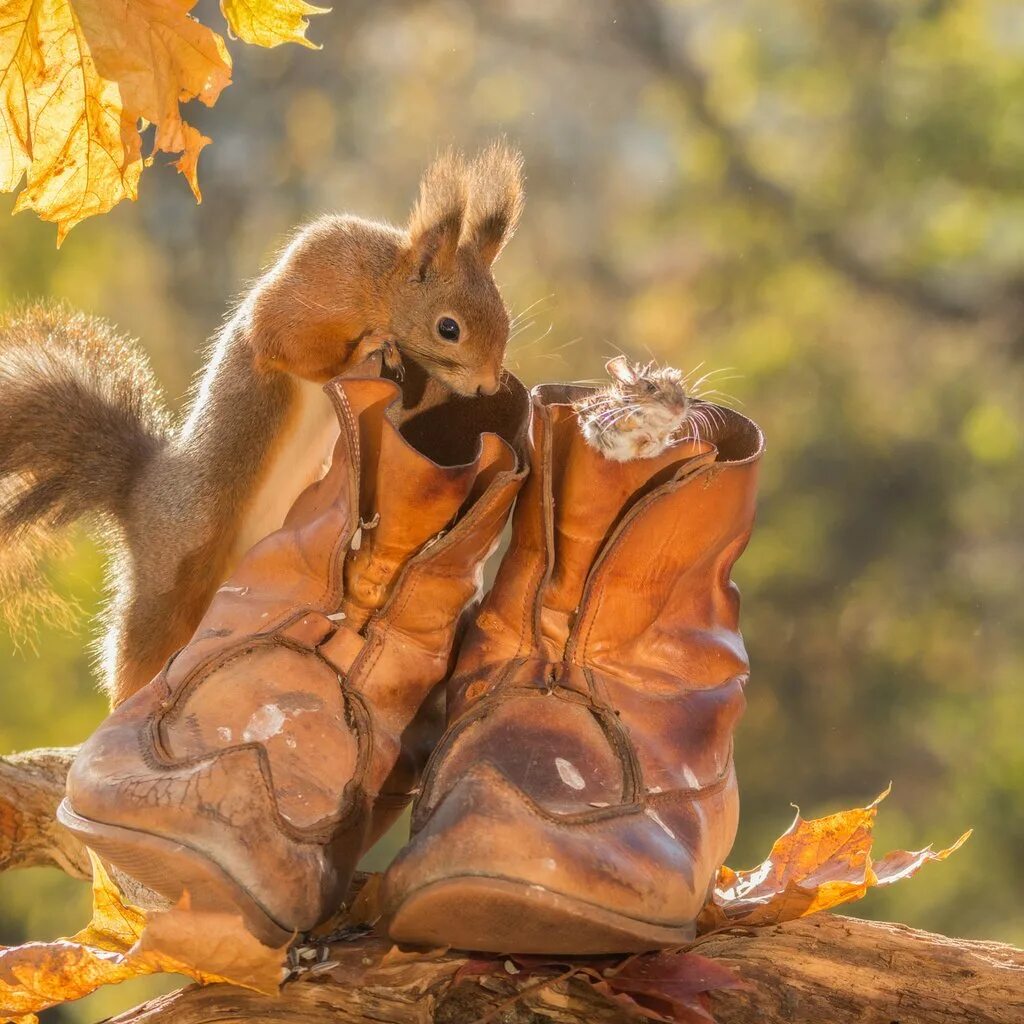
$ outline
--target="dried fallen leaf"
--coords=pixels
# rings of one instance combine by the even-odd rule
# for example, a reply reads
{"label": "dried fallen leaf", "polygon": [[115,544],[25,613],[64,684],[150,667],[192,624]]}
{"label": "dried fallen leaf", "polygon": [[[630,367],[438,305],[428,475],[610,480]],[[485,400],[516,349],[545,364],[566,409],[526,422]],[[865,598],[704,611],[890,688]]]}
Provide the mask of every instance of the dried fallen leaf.
{"label": "dried fallen leaf", "polygon": [[285,42],[293,42],[314,49],[319,48],[305,37],[308,26],[308,16],[329,12],[330,8],[318,7],[300,0],[221,0],[221,9],[233,33],[245,42],[266,47],[273,47]]}
{"label": "dried fallen leaf", "polygon": [[195,912],[190,909],[189,897],[186,892],[177,905],[168,911],[148,914],[145,928],[130,953],[157,971],[186,974],[202,984],[225,982],[271,995],[277,994],[286,956],[287,944],[279,948],[265,946],[245,928],[241,916],[229,913]]}
{"label": "dried fallen leaf", "polygon": [[[231,62],[222,36],[189,16],[195,0],[24,0],[6,0],[0,26],[0,191],[12,191],[27,178],[14,210],[34,209],[40,217],[58,224],[58,246],[75,223],[107,211],[123,199],[136,199],[141,171],[157,152],[180,154],[175,164],[200,200],[196,162],[209,139],[181,118],[180,103],[195,99],[211,106],[231,80]],[[224,0],[225,17],[242,39],[267,47],[288,41],[305,44],[306,15],[322,11],[299,0]],[[140,126],[155,125],[151,155],[143,160]]]}
{"label": "dried fallen leaf", "polygon": [[[595,970],[600,966],[613,966],[618,958],[580,958],[568,957],[556,958],[539,955],[507,954],[468,959],[453,976],[453,983],[457,984],[466,979],[489,977],[503,977],[506,981],[513,972],[519,981],[545,975],[556,976],[568,970]],[[509,962],[514,966],[515,972],[508,971]]]}
{"label": "dried fallen leaf", "polygon": [[926,862],[946,859],[949,855],[958,850],[971,835],[973,830],[967,830],[950,847],[936,852],[930,846],[918,851],[893,851],[873,863],[873,870],[875,878],[875,885],[880,886],[888,885],[910,877]]}
{"label": "dried fallen leaf", "polygon": [[875,863],[872,859],[873,828],[878,805],[889,794],[889,788],[867,806],[807,821],[798,812],[792,826],[775,842],[767,859],[755,869],[737,872],[723,866],[710,902],[704,907],[699,924],[701,932],[736,924],[755,926],[780,923],[860,899],[873,886],[890,884],[913,874],[927,861],[943,860],[965,843],[971,832],[966,832],[950,847],[944,850],[894,851]]}
{"label": "dried fallen leaf", "polygon": [[[656,1021],[665,1024],[703,1024],[713,1022],[706,993],[722,989],[744,987],[745,983],[728,968],[704,957],[681,949],[674,949],[626,957],[560,957],[513,955],[468,960],[452,978],[453,985],[469,979],[482,980],[495,977],[507,982],[514,979],[517,986],[528,984],[499,1006],[504,1007],[541,988],[571,979],[587,984],[630,1019]],[[493,1019],[497,1008],[493,1008],[483,1020]]]}
{"label": "dried fallen leaf", "polygon": [[50,1006],[82,997],[102,986],[157,972],[184,974],[203,984],[223,982],[275,994],[285,957],[283,949],[266,948],[245,929],[240,916],[223,913],[195,913],[189,910],[187,895],[170,911],[148,913],[123,901],[99,860],[90,853],[93,870],[93,915],[90,924],[70,938],[0,948],[0,1020],[31,1021],[34,1014]]}
{"label": "dried fallen leaf", "polygon": [[698,954],[676,950],[632,956],[593,984],[595,989],[634,1018],[669,1022],[673,1024],[700,1024],[714,1021],[709,1004],[708,993],[719,990],[746,987],[746,983],[725,966]]}
{"label": "dried fallen leaf", "polygon": [[386,968],[411,963],[437,961],[446,955],[451,947],[421,948],[423,949],[411,948],[403,949],[397,945],[392,945],[380,960],[379,968]]}

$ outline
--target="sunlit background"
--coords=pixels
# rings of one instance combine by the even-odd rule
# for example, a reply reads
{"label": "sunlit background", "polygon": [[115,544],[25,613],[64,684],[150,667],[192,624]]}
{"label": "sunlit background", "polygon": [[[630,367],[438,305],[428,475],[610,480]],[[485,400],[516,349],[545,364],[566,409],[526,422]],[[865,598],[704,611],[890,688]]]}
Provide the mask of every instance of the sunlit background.
{"label": "sunlit background", "polygon": [[[957,856],[855,906],[853,912],[959,935],[1024,943],[1024,766],[1021,621],[1024,371],[1024,10],[1018,0],[791,0],[397,2],[341,0],[310,29],[323,50],[234,48],[236,80],[215,108],[187,114],[215,141],[200,159],[201,207],[164,161],[143,175],[140,201],[77,227],[58,254],[54,229],[24,213],[0,226],[0,304],[49,295],[110,318],[143,341],[173,402],[180,406],[209,334],[294,225],[322,211],[348,210],[401,222],[424,164],[446,143],[472,148],[503,131],[525,151],[529,193],[523,225],[496,269],[509,305],[533,321],[510,350],[509,365],[528,382],[595,377],[618,349],[682,366],[733,367],[726,388],[768,434],[757,531],[737,570],[753,672],[736,748],[744,811],[731,865],[755,864],[793,816],[863,805],[893,780],[877,829],[881,848],[947,844],[969,826],[976,834]],[[0,641],[0,752],[80,742],[105,713],[87,652],[102,588],[102,555],[81,530],[69,556],[51,565],[55,585],[81,606],[76,626]],[[88,919],[88,887],[42,869],[0,876],[0,942],[68,935]],[[49,1021],[92,1021],[142,999],[154,983],[134,983],[47,1014]],[[202,2],[196,14],[213,24],[215,5]]]}

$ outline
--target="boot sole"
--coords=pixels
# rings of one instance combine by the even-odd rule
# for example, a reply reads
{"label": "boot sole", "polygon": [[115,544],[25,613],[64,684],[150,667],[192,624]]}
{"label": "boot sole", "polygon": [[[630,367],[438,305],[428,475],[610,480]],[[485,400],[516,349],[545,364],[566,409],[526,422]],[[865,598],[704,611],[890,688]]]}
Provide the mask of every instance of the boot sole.
{"label": "boot sole", "polygon": [[593,955],[600,954],[641,952],[690,943],[696,935],[694,922],[673,928],[626,916],[534,885],[485,876],[464,876],[428,884],[406,896],[389,920],[389,937],[400,942],[502,953]]}
{"label": "boot sole", "polygon": [[285,928],[275,920],[247,889],[230,876],[225,870],[198,851],[182,843],[137,830],[101,823],[79,816],[64,798],[56,811],[58,820],[92,850],[147,887],[176,903],[187,890],[192,909],[241,914],[248,929],[262,942],[272,947],[281,947],[293,939],[297,932]]}

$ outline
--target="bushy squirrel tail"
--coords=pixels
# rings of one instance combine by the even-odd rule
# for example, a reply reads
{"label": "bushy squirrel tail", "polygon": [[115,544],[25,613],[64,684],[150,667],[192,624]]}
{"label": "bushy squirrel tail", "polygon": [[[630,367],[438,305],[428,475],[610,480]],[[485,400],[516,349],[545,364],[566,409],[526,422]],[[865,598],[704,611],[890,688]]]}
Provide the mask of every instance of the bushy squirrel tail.
{"label": "bushy squirrel tail", "polygon": [[86,514],[98,514],[115,523],[123,522],[131,493],[144,467],[170,438],[170,420],[149,363],[137,345],[101,320],[54,305],[32,305],[0,319],[0,545],[11,550],[40,532],[65,526]]}

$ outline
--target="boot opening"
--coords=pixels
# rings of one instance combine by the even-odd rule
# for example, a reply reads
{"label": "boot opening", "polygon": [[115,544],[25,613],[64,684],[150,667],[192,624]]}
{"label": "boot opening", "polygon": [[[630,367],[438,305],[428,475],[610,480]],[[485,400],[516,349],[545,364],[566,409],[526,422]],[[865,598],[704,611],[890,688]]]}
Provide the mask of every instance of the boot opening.
{"label": "boot opening", "polygon": [[528,392],[518,379],[506,371],[502,372],[499,390],[490,396],[464,396],[456,394],[428,374],[420,364],[405,355],[405,376],[401,382],[402,402],[388,410],[389,417],[407,442],[419,452],[440,466],[459,466],[473,462],[480,453],[482,433],[494,433],[505,441],[515,453],[520,467],[525,463],[530,401]]}

